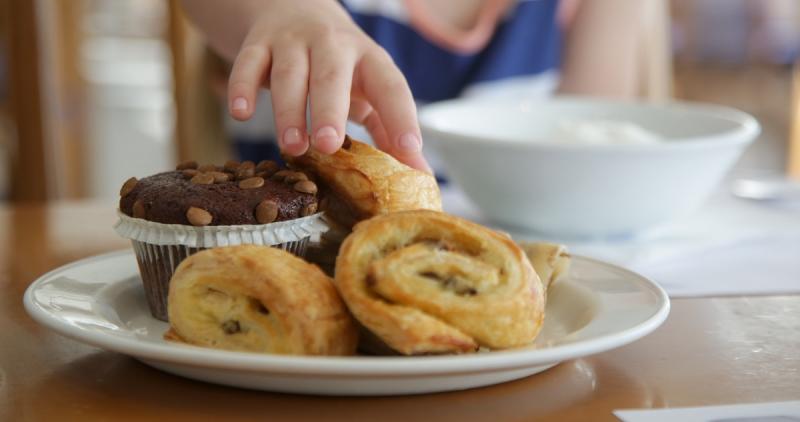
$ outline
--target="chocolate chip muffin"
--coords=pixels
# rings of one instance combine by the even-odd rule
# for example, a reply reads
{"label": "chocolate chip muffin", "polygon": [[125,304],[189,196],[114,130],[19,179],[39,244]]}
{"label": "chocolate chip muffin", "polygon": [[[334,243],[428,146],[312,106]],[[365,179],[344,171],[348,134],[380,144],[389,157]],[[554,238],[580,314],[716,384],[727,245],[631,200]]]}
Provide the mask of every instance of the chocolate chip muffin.
{"label": "chocolate chip muffin", "polygon": [[[232,162],[223,167],[201,167],[199,171],[196,163],[185,163],[177,166],[184,169],[161,173],[138,180],[134,178],[127,180],[121,190],[120,211],[129,216],[165,224],[180,224],[198,226],[246,225],[271,223],[275,221],[285,221],[314,214],[317,209],[317,186],[304,173],[278,169],[277,163],[266,161],[250,168],[251,162],[245,162],[236,167]],[[263,171],[263,167],[275,171]],[[250,169],[250,173],[239,169]]]}
{"label": "chocolate chip muffin", "polygon": [[158,319],[167,320],[167,297],[170,279],[177,265],[186,257],[200,250],[221,246],[248,244],[275,246],[303,256],[310,237],[327,229],[317,210],[319,201],[317,185],[305,173],[283,168],[273,161],[263,161],[259,163],[230,161],[222,165],[199,165],[195,162],[181,163],[173,170],[138,179],[130,178],[121,186],[119,208],[120,220],[115,227],[121,236],[131,239],[135,251],[151,312]]}

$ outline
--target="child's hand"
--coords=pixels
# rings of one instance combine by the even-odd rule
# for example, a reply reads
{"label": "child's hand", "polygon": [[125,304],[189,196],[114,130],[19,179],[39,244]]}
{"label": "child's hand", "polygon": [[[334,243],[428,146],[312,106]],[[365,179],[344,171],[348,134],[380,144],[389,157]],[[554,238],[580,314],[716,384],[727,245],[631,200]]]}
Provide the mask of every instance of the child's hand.
{"label": "child's hand", "polygon": [[[270,88],[279,144],[282,150],[292,155],[299,155],[307,151],[310,134],[311,147],[325,153],[335,152],[343,143],[347,119],[363,124],[371,134],[378,147],[405,163],[418,169],[430,171],[421,153],[422,142],[413,99],[405,79],[386,52],[359,29],[340,5],[334,0],[272,0],[261,4],[260,13],[252,19],[248,32],[235,59],[229,82],[228,93],[230,113],[235,119],[246,120],[252,116],[257,90],[264,84]],[[306,101],[310,104],[311,128],[306,127]]]}

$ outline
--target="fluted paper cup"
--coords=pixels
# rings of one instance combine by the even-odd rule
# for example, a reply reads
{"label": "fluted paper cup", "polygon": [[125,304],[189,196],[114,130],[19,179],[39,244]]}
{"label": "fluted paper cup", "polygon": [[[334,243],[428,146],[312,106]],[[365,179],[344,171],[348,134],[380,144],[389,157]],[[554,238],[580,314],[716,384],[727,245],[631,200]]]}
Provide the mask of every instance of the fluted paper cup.
{"label": "fluted paper cup", "polygon": [[321,213],[291,220],[257,225],[210,226],[200,227],[177,224],[165,224],[134,218],[118,211],[119,221],[113,226],[118,235],[131,240],[134,249],[148,304],[152,315],[159,320],[168,321],[167,300],[169,289],[169,281],[176,268],[183,259],[201,250],[217,247],[250,244],[269,246],[280,248],[304,258],[310,238],[325,232],[328,228]]}

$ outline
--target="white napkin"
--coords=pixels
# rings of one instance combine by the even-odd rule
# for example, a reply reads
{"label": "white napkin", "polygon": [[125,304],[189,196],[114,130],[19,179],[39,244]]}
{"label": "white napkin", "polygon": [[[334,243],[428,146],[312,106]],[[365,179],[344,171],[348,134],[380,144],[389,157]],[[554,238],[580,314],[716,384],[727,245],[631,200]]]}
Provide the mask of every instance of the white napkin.
{"label": "white napkin", "polygon": [[[752,202],[736,198],[722,190],[715,195],[697,212],[666,225],[628,238],[582,240],[560,239],[535,233],[511,232],[514,238],[524,240],[548,240],[566,244],[573,253],[603,259],[632,269],[658,282],[672,297],[718,295],[800,293],[800,207],[790,204]],[[475,206],[456,187],[447,187],[442,190],[445,211],[491,226],[497,227],[483,217]]]}
{"label": "white napkin", "polygon": [[766,403],[697,407],[658,409],[615,410],[614,415],[624,422],[670,422],[674,421],[693,422],[791,422],[800,421],[800,401]]}

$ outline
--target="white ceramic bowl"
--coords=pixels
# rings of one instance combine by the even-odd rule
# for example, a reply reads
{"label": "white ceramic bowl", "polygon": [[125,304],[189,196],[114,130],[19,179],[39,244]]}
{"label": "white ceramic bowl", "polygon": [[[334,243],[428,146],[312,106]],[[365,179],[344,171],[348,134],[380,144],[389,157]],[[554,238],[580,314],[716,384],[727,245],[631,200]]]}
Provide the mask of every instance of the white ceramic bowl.
{"label": "white ceramic bowl", "polygon": [[[667,220],[691,210],[702,202],[721,180],[746,147],[760,132],[760,126],[754,118],[740,111],[719,106],[676,102],[661,104],[651,104],[575,98],[563,98],[538,101],[477,102],[466,100],[456,100],[430,104],[420,111],[420,120],[426,144],[436,150],[448,174],[480,208],[487,217],[506,226],[526,228],[563,236],[604,236],[628,234]],[[558,124],[566,120],[603,119],[629,122],[663,137],[665,141],[652,144],[585,144],[562,142],[553,138]]]}

